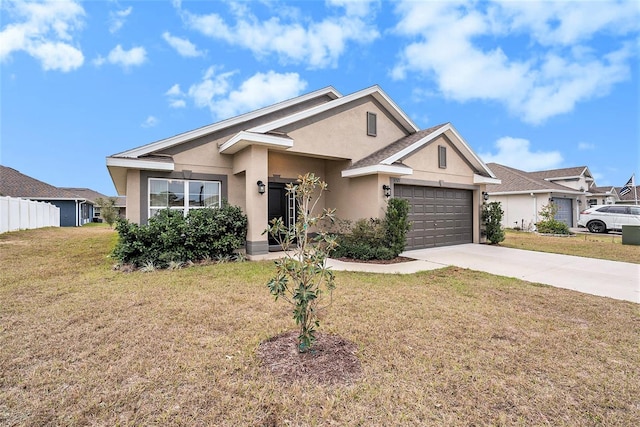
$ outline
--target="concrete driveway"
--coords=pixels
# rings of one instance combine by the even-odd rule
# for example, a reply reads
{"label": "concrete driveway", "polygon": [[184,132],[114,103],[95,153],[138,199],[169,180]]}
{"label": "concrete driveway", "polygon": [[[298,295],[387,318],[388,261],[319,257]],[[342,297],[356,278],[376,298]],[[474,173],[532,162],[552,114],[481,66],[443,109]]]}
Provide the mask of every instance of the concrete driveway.
{"label": "concrete driveway", "polygon": [[465,244],[418,250],[406,251],[401,255],[432,264],[444,266],[456,266],[524,280],[606,297],[640,303],[640,265],[636,264],[522,250],[482,244]]}

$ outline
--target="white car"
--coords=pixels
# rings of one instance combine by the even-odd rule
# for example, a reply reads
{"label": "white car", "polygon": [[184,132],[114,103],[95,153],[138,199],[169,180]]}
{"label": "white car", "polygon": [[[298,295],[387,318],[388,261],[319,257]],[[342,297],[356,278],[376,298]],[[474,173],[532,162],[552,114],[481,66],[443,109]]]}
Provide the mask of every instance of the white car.
{"label": "white car", "polygon": [[595,205],[581,212],[578,224],[579,227],[586,227],[591,233],[606,233],[610,230],[614,230],[621,231],[623,225],[640,225],[640,205]]}

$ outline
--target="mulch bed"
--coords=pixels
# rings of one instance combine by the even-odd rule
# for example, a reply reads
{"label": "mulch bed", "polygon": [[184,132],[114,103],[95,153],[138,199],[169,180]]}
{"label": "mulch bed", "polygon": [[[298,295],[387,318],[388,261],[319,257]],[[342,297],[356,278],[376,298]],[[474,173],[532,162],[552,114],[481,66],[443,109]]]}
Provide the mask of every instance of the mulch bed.
{"label": "mulch bed", "polygon": [[369,260],[362,260],[344,257],[340,258],[336,258],[337,260],[345,262],[361,263],[380,264],[393,264],[407,262],[415,261],[416,259],[399,256],[393,259],[385,260],[375,260],[377,259]]}
{"label": "mulch bed", "polygon": [[297,338],[300,333],[296,330],[278,335],[261,343],[257,351],[263,365],[274,375],[286,383],[303,382],[313,382],[318,384],[341,385],[350,384],[361,376],[362,370],[360,362],[356,356],[357,349],[356,345],[336,335],[317,333],[317,339],[311,350],[305,353],[299,353],[297,345]]}

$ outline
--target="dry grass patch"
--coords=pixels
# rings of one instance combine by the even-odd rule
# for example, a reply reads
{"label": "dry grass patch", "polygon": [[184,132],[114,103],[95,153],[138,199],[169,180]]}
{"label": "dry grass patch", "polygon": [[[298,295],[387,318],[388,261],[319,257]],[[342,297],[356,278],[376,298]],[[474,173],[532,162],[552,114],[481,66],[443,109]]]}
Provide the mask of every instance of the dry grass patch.
{"label": "dry grass patch", "polygon": [[566,237],[545,236],[534,233],[521,232],[506,230],[506,240],[499,245],[507,247],[537,251],[579,256],[640,264],[640,246],[628,245],[622,245],[621,235],[617,234],[598,235],[588,234],[578,234]]}
{"label": "dry grass patch", "polygon": [[637,304],[587,295],[456,268],[450,268],[406,276],[338,272],[334,304],[322,322],[322,333],[338,335],[358,346],[355,352],[362,366],[360,378],[347,385],[324,385],[297,381],[285,384],[261,365],[258,346],[275,335],[294,329],[289,308],[273,301],[265,285],[273,270],[272,263],[232,263],[152,273],[124,273],[113,271],[106,255],[114,242],[114,232],[97,228],[37,230],[0,236],[0,425],[225,425],[633,425],[640,417],[640,315]]}

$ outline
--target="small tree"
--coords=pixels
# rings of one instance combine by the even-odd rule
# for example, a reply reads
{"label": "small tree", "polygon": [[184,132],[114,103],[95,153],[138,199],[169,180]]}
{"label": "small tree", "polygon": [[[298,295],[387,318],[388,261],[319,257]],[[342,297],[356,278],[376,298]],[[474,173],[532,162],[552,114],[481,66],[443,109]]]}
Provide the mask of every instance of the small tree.
{"label": "small tree", "polygon": [[112,228],[118,216],[118,210],[115,206],[116,202],[116,198],[100,198],[102,197],[96,199],[95,203],[100,209],[100,215],[105,222]]}
{"label": "small tree", "polygon": [[486,236],[491,244],[497,244],[505,240],[505,234],[501,224],[504,213],[501,207],[501,202],[491,202],[483,205],[482,216],[482,220],[485,225]]}
{"label": "small tree", "polygon": [[275,262],[276,274],[267,284],[270,292],[276,299],[281,298],[293,305],[293,317],[300,330],[298,338],[298,349],[300,353],[308,351],[316,340],[315,332],[319,324],[318,313],[328,305],[322,306],[325,295],[331,300],[332,292],[335,286],[333,272],[327,268],[325,262],[331,252],[337,245],[335,237],[321,230],[315,230],[315,237],[311,237],[310,230],[324,220],[333,220],[335,211],[325,209],[320,213],[315,213],[315,208],[323,193],[327,188],[327,184],[311,173],[298,177],[297,184],[288,184],[286,188],[287,193],[295,196],[298,207],[296,223],[289,228],[281,217],[272,220],[265,231],[275,239],[284,251],[285,256]]}

